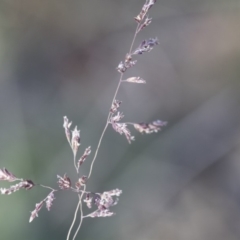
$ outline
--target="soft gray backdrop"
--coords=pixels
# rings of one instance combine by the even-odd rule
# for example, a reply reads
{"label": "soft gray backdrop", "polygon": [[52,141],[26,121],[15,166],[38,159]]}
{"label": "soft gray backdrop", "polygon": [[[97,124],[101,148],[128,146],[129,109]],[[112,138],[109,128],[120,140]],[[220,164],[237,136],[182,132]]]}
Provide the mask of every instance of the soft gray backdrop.
{"label": "soft gray backdrop", "polygon": [[[140,76],[147,80],[147,85],[123,84],[117,98],[124,101],[121,107],[127,121],[148,121],[159,119],[168,121],[168,126],[158,134],[142,135],[131,129],[137,140],[129,145],[124,137],[109,128],[104,138],[88,189],[94,191],[101,191],[119,188],[124,190],[119,203],[113,210],[118,214],[112,218],[94,219],[85,219],[78,239],[153,240],[238,240],[240,236],[240,76],[240,0],[234,0],[161,0],[151,10],[152,24],[139,35],[136,44],[148,37],[158,37],[161,44],[151,52],[138,58],[138,64],[125,75]],[[81,130],[81,142],[80,155],[89,144],[95,149],[106,120],[110,103],[119,77],[116,67],[123,58],[129,48],[136,24],[133,19],[141,9],[145,0],[70,0],[0,0],[0,167],[5,167],[20,177],[56,187],[56,175],[66,173],[75,179],[72,157],[62,126],[62,116],[67,115]],[[28,223],[30,212],[49,192],[45,189],[35,188],[30,191],[23,190],[8,196],[0,196],[0,238],[4,240],[21,239],[65,239],[77,202],[77,197],[69,192],[58,194],[50,213],[43,209],[32,223]],[[82,169],[82,173],[88,173],[90,157]],[[9,185],[1,182],[1,186]]]}

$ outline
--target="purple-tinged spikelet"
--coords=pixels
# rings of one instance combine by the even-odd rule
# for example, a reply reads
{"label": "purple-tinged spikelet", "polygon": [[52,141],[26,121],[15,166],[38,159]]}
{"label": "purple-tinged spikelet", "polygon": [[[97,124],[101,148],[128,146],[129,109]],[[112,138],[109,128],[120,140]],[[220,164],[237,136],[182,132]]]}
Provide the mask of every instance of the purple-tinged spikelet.
{"label": "purple-tinged spikelet", "polygon": [[155,120],[157,121],[154,121],[150,123],[135,123],[134,125],[135,129],[141,133],[146,133],[148,134],[153,132],[157,132],[161,130],[161,128],[167,125],[167,122],[159,120]]}
{"label": "purple-tinged spikelet", "polygon": [[0,170],[0,180],[4,180],[10,182],[12,182],[18,180],[14,175],[15,174],[13,174],[5,168],[1,169]]}
{"label": "purple-tinged spikelet", "polygon": [[68,177],[65,173],[63,177],[62,177],[58,175],[57,176],[59,180],[58,179],[58,184],[59,188],[63,190],[68,189],[71,187],[71,181],[69,177]]}
{"label": "purple-tinged spikelet", "polygon": [[77,165],[79,170],[79,167],[83,164],[87,157],[88,156],[90,155],[91,151],[91,146],[87,147],[89,148],[86,148],[84,153],[78,161],[78,164]]}

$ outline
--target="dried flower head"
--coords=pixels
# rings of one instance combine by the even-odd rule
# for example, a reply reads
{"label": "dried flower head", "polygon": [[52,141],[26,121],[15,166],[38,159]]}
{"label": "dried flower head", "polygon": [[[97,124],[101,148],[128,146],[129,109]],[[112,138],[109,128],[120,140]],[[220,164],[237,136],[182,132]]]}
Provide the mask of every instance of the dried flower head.
{"label": "dried flower head", "polygon": [[88,156],[90,155],[91,151],[91,146],[87,147],[89,148],[86,148],[84,153],[81,157],[78,162],[78,166],[77,164],[78,168],[83,164],[87,157]]}
{"label": "dried flower head", "polygon": [[49,212],[52,205],[53,200],[55,199],[54,195],[54,191],[56,190],[54,190],[50,192],[45,199],[44,199],[40,202],[35,205],[35,209],[31,212],[31,216],[30,217],[29,222],[32,222],[37,216],[38,218],[38,213],[41,209],[45,201],[46,207],[47,208]]}
{"label": "dried flower head", "polygon": [[149,26],[152,21],[152,18],[150,18],[146,17],[144,20],[143,24],[142,22],[141,24],[137,30],[137,34],[138,33],[146,27]]}
{"label": "dried flower head", "polygon": [[77,125],[72,132],[72,136],[71,145],[74,156],[76,156],[78,149],[80,145],[80,130],[77,129]]}
{"label": "dried flower head", "polygon": [[131,77],[125,80],[122,80],[122,82],[138,83],[145,83],[147,82],[140,77]]}
{"label": "dried flower head", "polygon": [[135,123],[134,125],[135,129],[141,133],[146,133],[148,134],[153,132],[157,132],[161,130],[161,128],[167,125],[167,122],[161,121],[162,120],[157,120],[155,121],[154,121],[150,123]]}
{"label": "dried flower head", "polygon": [[97,210],[93,212],[86,216],[87,217],[95,218],[96,217],[109,217],[115,215],[115,214],[114,212],[110,212],[109,209],[105,209],[107,210]]}
{"label": "dried flower head", "polygon": [[143,20],[145,17],[150,8],[156,3],[156,0],[146,0],[146,1],[142,8],[140,13],[139,13],[137,17],[135,17],[135,19],[139,24],[142,20],[143,22]]}
{"label": "dried flower head", "polygon": [[112,115],[111,120],[111,122],[117,122],[121,120],[124,116],[123,113],[119,112],[116,113],[118,114]]}
{"label": "dried flower head", "polygon": [[27,189],[25,190],[30,190],[34,185],[35,187],[35,185],[32,180],[26,180],[21,182],[22,184],[22,188]]}
{"label": "dried flower head", "polygon": [[21,189],[23,189],[30,190],[34,185],[34,183],[30,180],[24,180],[26,181],[22,181],[14,185],[10,186],[10,188],[0,188],[1,195],[2,194],[4,194],[9,195]]}
{"label": "dried flower head", "polygon": [[83,201],[87,204],[85,205],[89,208],[92,208],[93,198],[92,194],[88,193],[87,192],[85,199]]}
{"label": "dried flower head", "polygon": [[65,130],[65,134],[68,141],[72,149],[74,156],[76,156],[78,149],[80,145],[80,130],[77,129],[77,127],[76,125],[71,135],[71,131],[70,129],[72,122],[69,122],[68,118],[65,115],[64,117],[64,121],[63,126]]}
{"label": "dried flower head", "polygon": [[111,107],[110,111],[111,113],[115,113],[118,109],[119,108],[121,103],[123,102],[115,99]]}
{"label": "dried flower head", "polygon": [[116,205],[116,203],[118,200],[118,198],[113,199],[115,198],[112,197],[121,196],[119,195],[123,192],[121,190],[117,189],[113,190],[104,192],[100,195],[100,200],[95,203],[98,207],[98,209],[106,209],[112,206]]}
{"label": "dried flower head", "polygon": [[71,136],[70,128],[72,123],[71,121],[70,123],[68,119],[65,115],[64,117],[64,121],[63,126],[65,130],[65,134],[68,141],[71,146],[71,140],[70,142]]}
{"label": "dried flower head", "polygon": [[29,222],[32,222],[37,216],[38,218],[38,213],[41,209],[44,203],[44,200],[42,201],[41,202],[36,204],[35,207],[35,209],[31,212],[31,216],[30,217]]}
{"label": "dried flower head", "polygon": [[50,209],[53,203],[54,198],[55,199],[54,195],[54,191],[50,192],[46,198],[45,204],[46,202],[46,207],[48,210],[49,212],[50,210]]}
{"label": "dried flower head", "polygon": [[0,180],[3,180],[11,182],[18,180],[14,175],[5,168],[1,169],[0,170]]}
{"label": "dried flower head", "polygon": [[78,179],[78,180],[75,184],[76,188],[79,189],[84,185],[85,185],[87,180],[87,176],[83,175],[82,177]]}
{"label": "dried flower head", "polygon": [[118,196],[118,197],[122,194],[122,190],[118,189],[114,189],[107,192],[110,196]]}
{"label": "dried flower head", "polygon": [[63,177],[62,177],[58,175],[56,176],[59,178],[58,183],[59,188],[63,190],[68,189],[71,187],[71,181],[69,177],[68,178],[66,174],[65,173]]}
{"label": "dried flower head", "polygon": [[117,68],[117,71],[121,73],[123,73],[129,68],[134,66],[137,62],[137,60],[131,60],[123,62],[122,61],[120,62]]}
{"label": "dried flower head", "polygon": [[157,38],[150,38],[147,40],[142,41],[142,42],[139,46],[133,53],[133,55],[140,54],[140,55],[144,53],[145,52],[150,52],[153,48],[155,46],[159,44],[159,42]]}
{"label": "dried flower head", "polygon": [[118,72],[123,73],[127,70],[127,69],[124,63],[121,61],[117,67]]}
{"label": "dried flower head", "polygon": [[118,121],[119,121],[125,116],[121,113],[119,111],[116,115],[111,117],[110,122],[111,123],[114,130],[122,135],[123,133],[127,139],[129,143],[134,140],[134,136],[132,136],[130,131],[127,127],[127,124],[125,123],[118,123]]}
{"label": "dried flower head", "polygon": [[125,57],[125,62],[127,62],[127,63],[131,61],[132,61],[132,55],[129,53],[127,53]]}
{"label": "dried flower head", "polygon": [[97,210],[93,212],[86,216],[87,217],[108,217],[114,215],[114,213],[110,211],[109,212],[109,208],[117,204],[118,203],[118,199],[117,196],[121,196],[119,195],[123,192],[121,190],[117,189],[109,191],[101,193],[103,194],[97,193],[87,194],[85,199],[84,200],[89,208],[93,207],[92,206],[92,203],[97,206]]}

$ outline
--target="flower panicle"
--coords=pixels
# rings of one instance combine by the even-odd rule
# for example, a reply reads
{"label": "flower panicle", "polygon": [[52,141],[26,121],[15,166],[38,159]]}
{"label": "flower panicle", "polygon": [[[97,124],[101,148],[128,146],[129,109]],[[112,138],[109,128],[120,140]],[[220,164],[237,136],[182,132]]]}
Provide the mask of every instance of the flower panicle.
{"label": "flower panicle", "polygon": [[89,217],[93,218],[100,217],[109,217],[115,215],[115,213],[110,211],[108,210],[110,209],[105,209],[107,210],[97,210],[91,213],[84,217]]}
{"label": "flower panicle", "polygon": [[53,190],[52,192],[50,192],[46,198],[45,204],[46,202],[46,207],[48,210],[49,212],[53,204],[53,200],[55,199],[54,192]]}
{"label": "flower panicle", "polygon": [[[141,55],[146,52],[150,52],[154,47],[154,46],[159,45],[159,42],[157,37],[153,38],[149,38],[148,40],[143,40],[139,46],[133,52],[126,54],[125,61],[121,61],[117,67],[117,71],[122,74],[128,70],[126,69],[128,69],[136,65],[137,61],[138,60],[132,60],[132,56],[135,55]],[[152,19],[146,19],[147,21],[141,25],[140,26],[139,28],[140,30],[137,30],[137,32],[144,28],[150,24],[151,20]]]}
{"label": "flower panicle", "polygon": [[108,191],[101,193],[87,193],[85,198],[84,201],[86,204],[88,208],[92,208],[93,203],[97,208],[96,210],[84,217],[93,217],[91,218],[100,217],[109,217],[116,214],[114,212],[110,211],[110,207],[115,206],[118,202],[118,197],[121,195],[122,191],[123,190],[117,189],[113,189],[115,190]]}
{"label": "flower panicle", "polygon": [[24,180],[14,185],[10,186],[10,188],[0,188],[0,189],[1,194],[9,195],[15,192],[21,190],[19,189],[23,189],[30,190],[35,184],[30,180]]}
{"label": "flower panicle", "polygon": [[5,168],[1,168],[3,169],[0,169],[0,180],[4,180],[10,182],[12,182],[18,180],[20,179],[16,178],[16,176]]}
{"label": "flower panicle", "polygon": [[78,149],[80,145],[80,130],[77,129],[77,125],[72,132],[72,136],[71,145],[74,156],[76,156]]}
{"label": "flower panicle", "polygon": [[167,124],[167,122],[165,121],[158,120],[148,123],[135,123],[133,124],[136,130],[140,132],[140,133],[144,133],[149,134],[151,133],[160,131],[163,126],[164,128]]}
{"label": "flower panicle", "polygon": [[130,60],[128,61],[121,62],[123,61],[121,61],[118,66],[117,69],[118,72],[122,73],[126,72],[127,69],[133,67],[135,64],[136,66],[137,60]]}
{"label": "flower panicle", "polygon": [[65,173],[63,177],[62,177],[58,175],[57,174],[58,181],[59,182],[57,182],[60,189],[65,190],[71,188],[71,181],[69,177],[68,177]]}
{"label": "flower panicle", "polygon": [[125,79],[127,80],[122,80],[122,82],[137,83],[143,84],[141,83],[145,84],[147,82],[145,80],[140,77],[131,77],[129,78]]}
{"label": "flower panicle", "polygon": [[88,155],[89,156],[91,152],[91,146],[89,146],[89,147],[85,149],[84,153],[78,161],[77,166],[79,171],[80,166],[84,163]]}
{"label": "flower panicle", "polygon": [[38,213],[41,209],[44,203],[44,200],[40,201],[42,202],[36,203],[35,208],[31,213],[30,217],[29,222],[32,222],[37,216],[38,218]]}
{"label": "flower panicle", "polygon": [[42,207],[43,207],[44,203],[45,203],[47,209],[49,212],[53,203],[54,198],[55,200],[54,194],[55,190],[54,190],[50,192],[45,199],[44,199],[40,202],[35,204],[35,208],[31,213],[30,217],[29,222],[32,222],[37,216],[38,218],[38,214]]}
{"label": "flower panicle", "polygon": [[116,113],[118,109],[119,108],[121,103],[123,102],[115,99],[113,102],[113,103],[110,110],[111,113]]}
{"label": "flower panicle", "polygon": [[75,156],[76,156],[78,149],[80,145],[80,130],[77,129],[77,125],[71,132],[70,126],[71,128],[72,122],[71,123],[65,115],[63,118],[64,120],[63,127],[65,130],[65,134],[68,142],[71,148],[74,155]]}
{"label": "flower panicle", "polygon": [[144,19],[144,23],[143,21],[139,26],[137,30],[137,34],[138,33],[145,28],[151,24],[152,20],[152,18],[145,17],[147,18]]}
{"label": "flower panicle", "polygon": [[66,117],[68,116],[64,116],[63,119],[64,119],[63,128],[65,129],[65,133],[68,143],[69,141],[70,147],[71,145],[71,133],[70,129],[72,122],[69,122],[68,118]]}
{"label": "flower panicle", "polygon": [[139,14],[134,18],[137,21],[135,22],[141,23],[144,19],[149,10],[156,2],[156,0],[146,0],[146,1],[141,10]]}
{"label": "flower panicle", "polygon": [[124,134],[126,138],[130,145],[130,143],[135,140],[134,136],[132,136],[130,131],[127,127],[127,124],[125,123],[119,123],[120,120],[124,117],[123,113],[117,112],[118,113],[114,115],[110,118],[110,122],[114,130],[120,134],[120,135]]}
{"label": "flower panicle", "polygon": [[83,175],[82,177],[78,179],[78,180],[75,184],[75,185],[78,191],[79,190],[80,190],[82,186],[84,186],[86,183],[88,178],[86,177],[88,176]]}
{"label": "flower panicle", "polygon": [[140,55],[146,52],[150,52],[153,48],[155,46],[159,44],[158,38],[156,37],[154,38],[150,38],[147,40],[143,40],[136,50],[131,54],[136,55]]}

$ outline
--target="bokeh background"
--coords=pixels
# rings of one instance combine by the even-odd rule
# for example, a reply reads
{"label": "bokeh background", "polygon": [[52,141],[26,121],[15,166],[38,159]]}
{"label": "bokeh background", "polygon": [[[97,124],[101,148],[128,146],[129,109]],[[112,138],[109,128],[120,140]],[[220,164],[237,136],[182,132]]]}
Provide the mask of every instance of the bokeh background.
{"label": "bokeh background", "polygon": [[[143,122],[159,119],[168,121],[168,125],[160,134],[142,135],[131,129],[137,140],[129,145],[124,137],[109,128],[106,133],[88,186],[89,190],[99,192],[116,188],[124,190],[119,203],[113,210],[118,214],[110,218],[85,219],[77,239],[186,240],[238,240],[240,236],[240,33],[240,0],[161,0],[149,11],[154,22],[137,37],[136,46],[144,39],[157,36],[161,44],[151,52],[138,57],[138,64],[126,73],[125,77],[140,76],[146,80],[148,84],[123,84],[117,98],[124,101],[121,106],[126,121]],[[79,156],[90,145],[95,149],[106,119],[119,76],[116,67],[128,51],[136,24],[133,19],[140,11],[145,0],[50,0],[0,0],[0,166],[5,167],[19,177],[27,178],[39,183],[56,187],[56,175],[66,173],[75,181],[76,175],[74,170],[71,151],[67,143],[62,125],[65,114],[81,129],[81,145]],[[47,189],[35,188],[30,191],[23,190],[8,196],[0,195],[0,231],[2,240],[21,239],[65,239],[77,202],[77,197],[70,192],[57,194],[51,212],[43,208],[32,224],[28,223],[30,212],[48,193]],[[83,175],[88,172],[92,155],[81,169]],[[2,188],[10,185],[1,181]]]}

